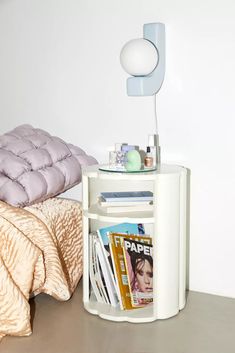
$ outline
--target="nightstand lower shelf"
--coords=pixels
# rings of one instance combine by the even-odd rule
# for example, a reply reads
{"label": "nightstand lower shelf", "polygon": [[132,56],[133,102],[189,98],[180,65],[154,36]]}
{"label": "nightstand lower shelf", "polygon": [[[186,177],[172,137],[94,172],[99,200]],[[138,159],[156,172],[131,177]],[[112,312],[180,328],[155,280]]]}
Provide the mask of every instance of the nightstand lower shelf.
{"label": "nightstand lower shelf", "polygon": [[121,310],[119,307],[115,308],[108,304],[98,303],[93,295],[91,295],[89,302],[85,302],[84,305],[85,309],[92,314],[97,315],[104,319],[112,321],[117,321],[121,322],[125,321],[128,322],[137,323],[151,322],[156,320],[158,318],[153,314],[154,309],[153,305],[148,306],[144,308],[140,308],[131,310]]}

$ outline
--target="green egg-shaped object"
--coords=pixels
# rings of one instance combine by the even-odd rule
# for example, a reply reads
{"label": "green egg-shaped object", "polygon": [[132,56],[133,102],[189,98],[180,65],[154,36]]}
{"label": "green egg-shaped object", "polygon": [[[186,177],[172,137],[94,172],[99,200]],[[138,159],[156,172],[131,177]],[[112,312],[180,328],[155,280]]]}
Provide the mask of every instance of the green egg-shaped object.
{"label": "green egg-shaped object", "polygon": [[141,157],[138,151],[136,150],[132,150],[128,152],[126,156],[126,160],[125,167],[127,171],[136,171],[141,169]]}

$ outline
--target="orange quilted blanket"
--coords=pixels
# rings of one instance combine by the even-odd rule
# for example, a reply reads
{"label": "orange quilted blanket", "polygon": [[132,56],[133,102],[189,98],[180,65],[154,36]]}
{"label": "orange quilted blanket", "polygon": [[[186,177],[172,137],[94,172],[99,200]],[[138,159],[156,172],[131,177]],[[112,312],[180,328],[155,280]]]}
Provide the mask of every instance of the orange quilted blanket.
{"label": "orange quilted blanket", "polygon": [[0,201],[0,339],[6,335],[26,336],[31,334],[29,297],[44,292],[59,300],[68,300],[73,292],[82,274],[82,212],[79,203],[71,200],[57,198],[53,198],[41,203],[23,209],[14,207]]}

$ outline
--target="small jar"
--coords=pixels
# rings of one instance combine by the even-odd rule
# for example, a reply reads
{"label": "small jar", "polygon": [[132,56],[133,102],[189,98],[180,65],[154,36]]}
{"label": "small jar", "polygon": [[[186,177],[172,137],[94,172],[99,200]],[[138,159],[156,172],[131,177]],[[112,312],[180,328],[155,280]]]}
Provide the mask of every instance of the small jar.
{"label": "small jar", "polygon": [[146,155],[144,160],[144,164],[146,168],[150,168],[153,167],[153,158],[152,156],[150,147],[148,145]]}

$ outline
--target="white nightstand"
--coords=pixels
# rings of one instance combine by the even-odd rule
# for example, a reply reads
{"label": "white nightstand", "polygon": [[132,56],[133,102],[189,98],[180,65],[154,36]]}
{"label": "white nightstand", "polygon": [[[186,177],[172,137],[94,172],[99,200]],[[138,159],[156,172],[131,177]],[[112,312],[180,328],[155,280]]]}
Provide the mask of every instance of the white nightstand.
{"label": "white nightstand", "polygon": [[[159,165],[157,171],[138,173],[116,173],[100,171],[98,165],[83,169],[83,222],[84,256],[83,295],[84,306],[86,310],[105,319],[117,321],[146,322],[172,317],[184,308],[186,299],[186,207],[187,171],[184,167],[172,165]],[[89,280],[89,236],[90,232],[105,226],[122,222],[137,223],[144,223],[147,233],[152,235],[153,239],[154,259],[154,274],[153,278],[154,298],[153,304],[139,309],[124,311],[106,304],[101,304],[97,302],[94,295],[90,293]],[[97,199],[101,191],[137,191],[140,190],[148,190],[154,193],[154,212],[143,212],[107,214],[97,206]]]}

